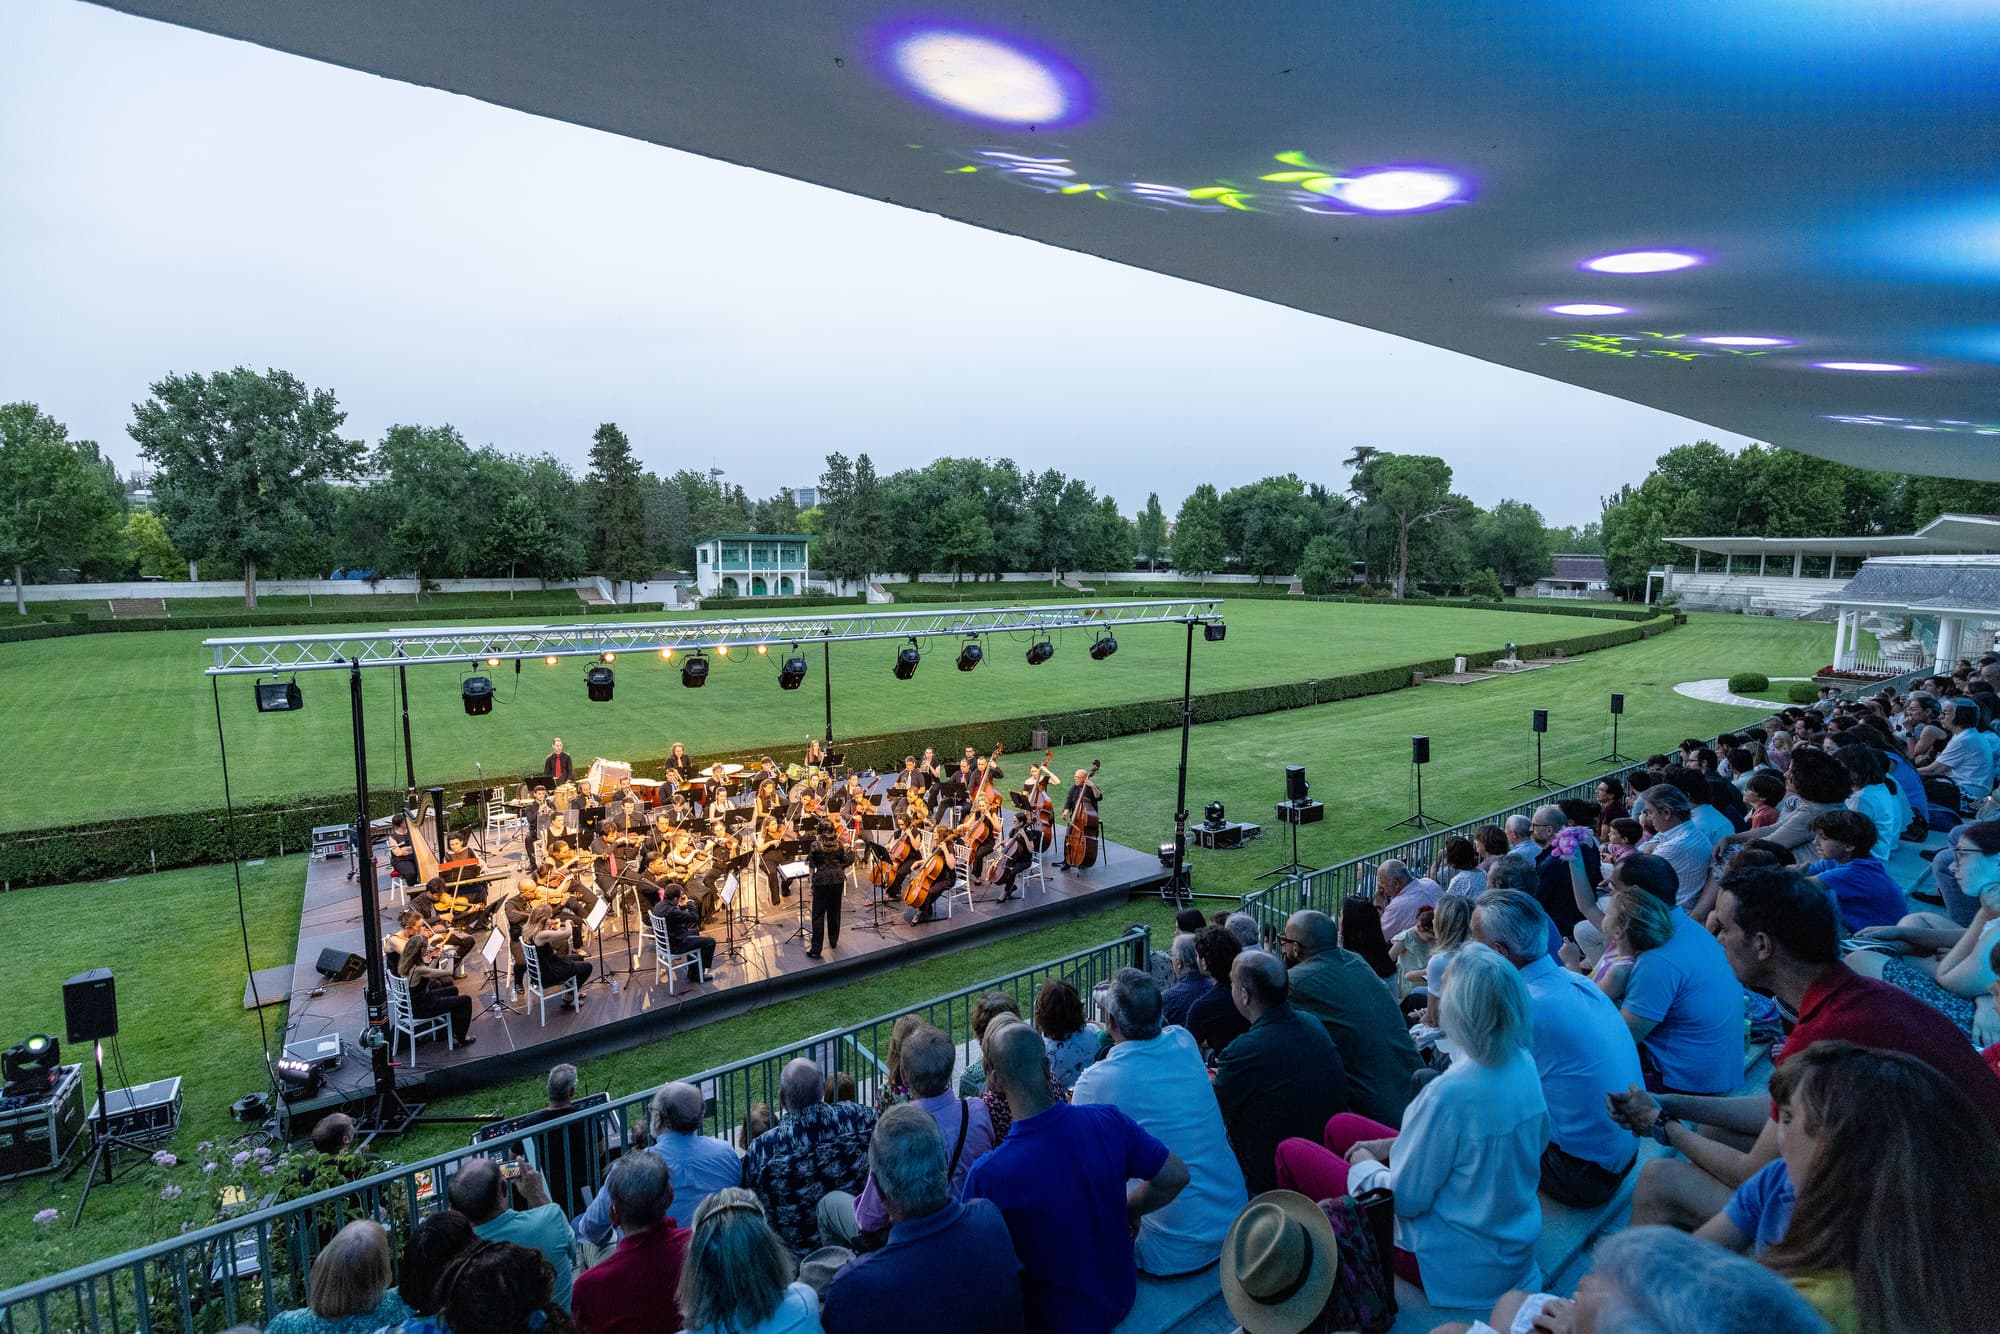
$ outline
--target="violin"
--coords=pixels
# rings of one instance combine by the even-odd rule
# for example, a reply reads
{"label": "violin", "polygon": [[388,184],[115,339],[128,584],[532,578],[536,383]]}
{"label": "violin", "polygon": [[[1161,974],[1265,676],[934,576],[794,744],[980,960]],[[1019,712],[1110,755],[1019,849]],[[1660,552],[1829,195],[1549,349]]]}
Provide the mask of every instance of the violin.
{"label": "violin", "polygon": [[1070,869],[1086,868],[1095,864],[1100,850],[1101,822],[1091,790],[1090,781],[1101,767],[1101,760],[1093,760],[1084,782],[1079,788],[1064,843],[1063,864]]}

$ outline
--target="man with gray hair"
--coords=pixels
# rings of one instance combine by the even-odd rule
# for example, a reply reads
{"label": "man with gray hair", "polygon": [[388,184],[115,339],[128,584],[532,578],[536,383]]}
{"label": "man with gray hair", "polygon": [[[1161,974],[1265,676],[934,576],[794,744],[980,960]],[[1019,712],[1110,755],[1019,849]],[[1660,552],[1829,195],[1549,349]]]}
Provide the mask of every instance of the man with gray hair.
{"label": "man with gray hair", "polygon": [[676,1199],[669,1166],[654,1155],[639,1153],[622,1158],[611,1170],[602,1194],[608,1198],[610,1218],[622,1237],[615,1252],[575,1277],[571,1310],[578,1328],[586,1334],[637,1334],[668,1327],[667,1316],[677,1329],[681,1321],[676,1292],[691,1232],[668,1214]]}
{"label": "man with gray hair", "polygon": [[1518,814],[1508,815],[1504,823],[1504,833],[1509,846],[1506,856],[1517,858],[1532,867],[1539,850],[1532,839],[1532,821],[1529,816]]}
{"label": "man with gray hair", "polygon": [[[1558,849],[1558,838],[1570,823],[1560,806],[1546,805],[1536,809],[1531,819],[1531,839],[1538,850],[1535,866],[1537,884],[1533,892],[1561,936],[1568,936],[1582,917],[1572,887],[1570,857]],[[1577,841],[1575,848],[1583,857],[1587,884],[1596,885],[1601,881],[1602,868],[1595,840],[1584,836]]]}
{"label": "man with gray hair", "polygon": [[1194,933],[1180,932],[1173,939],[1169,953],[1173,971],[1173,980],[1165,989],[1162,996],[1166,1023],[1185,1027],[1189,1010],[1195,1002],[1212,990],[1215,984],[1201,969]]}
{"label": "man with gray hair", "polygon": [[1259,926],[1256,918],[1249,913],[1233,912],[1224,919],[1224,926],[1238,942],[1244,950],[1259,948],[1260,940]]}
{"label": "man with gray hair", "polygon": [[1394,998],[1363,959],[1340,946],[1336,925],[1326,913],[1304,909],[1290,917],[1278,940],[1291,1003],[1302,1014],[1318,1022],[1339,1052],[1350,1110],[1398,1129],[1412,1093],[1412,1077],[1422,1064]]}
{"label": "man with gray hair", "polygon": [[[1286,967],[1276,956],[1262,951],[1247,951],[1239,955],[1232,968],[1232,998],[1251,1027],[1221,1052],[1213,1083],[1213,1093],[1249,1195],[1256,1196],[1277,1187],[1276,1147],[1289,1137],[1318,1141],[1331,1117],[1349,1109],[1348,1079],[1340,1053],[1320,1021],[1297,1010],[1290,1002]],[[1386,1001],[1389,993],[1376,981],[1376,990]]]}
{"label": "man with gray hair", "polygon": [[888,1108],[878,1120],[870,1146],[871,1179],[891,1222],[884,1246],[842,1267],[827,1289],[820,1320],[827,1334],[1019,1334],[1024,1330],[1022,1268],[1000,1209],[984,1198],[960,1202],[946,1170],[945,1144],[935,1119],[914,1103]]}
{"label": "man with gray hair", "polygon": [[1676,905],[1687,912],[1700,900],[1707,885],[1715,844],[1691,819],[1692,805],[1686,793],[1669,783],[1659,783],[1646,790],[1642,824],[1654,832],[1639,844],[1639,851],[1661,857],[1673,867],[1678,877]]}
{"label": "man with gray hair", "polygon": [[818,1209],[822,1199],[830,1190],[859,1195],[866,1181],[868,1145],[877,1120],[874,1109],[857,1102],[825,1103],[823,1076],[815,1063],[802,1057],[786,1064],[780,1080],[783,1119],[751,1143],[743,1164],[743,1184],[760,1196],[772,1227],[797,1257],[807,1255],[819,1245]]}
{"label": "man with gray hair", "polygon": [[1421,908],[1435,905],[1443,896],[1443,889],[1435,880],[1417,874],[1401,861],[1393,858],[1384,861],[1378,868],[1373,902],[1381,912],[1381,924],[1384,935],[1390,938],[1414,926]]}
{"label": "man with gray hair", "polygon": [[1184,1028],[1166,1027],[1162,994],[1149,975],[1127,967],[1115,973],[1109,989],[1107,1028],[1113,1044],[1108,1054],[1079,1074],[1071,1099],[1077,1105],[1115,1105],[1161,1142],[1171,1145],[1189,1168],[1189,1186],[1171,1204],[1141,1220],[1134,1248],[1140,1271],[1164,1277],[1194,1272],[1213,1264],[1230,1225],[1247,1202],[1247,1190],[1196,1040]]}
{"label": "man with gray hair", "polygon": [[[570,1309],[575,1260],[575,1241],[561,1206],[551,1201],[544,1178],[535,1167],[522,1161],[511,1192],[499,1159],[476,1157],[463,1160],[450,1180],[449,1199],[452,1208],[466,1217],[482,1241],[514,1243],[542,1253],[554,1272],[553,1301],[565,1311]],[[518,1192],[522,1208],[513,1208],[513,1193]]]}
{"label": "man with gray hair", "polygon": [[[733,1148],[721,1139],[701,1133],[705,1106],[701,1092],[691,1083],[674,1082],[662,1086],[655,1092],[649,1107],[651,1141],[643,1151],[657,1158],[670,1169],[681,1215],[691,1220],[702,1203],[717,1190],[742,1184],[742,1164]],[[599,1247],[610,1243],[614,1232],[609,1191],[601,1189],[574,1226],[578,1238]]]}
{"label": "man with gray hair", "polygon": [[[953,1198],[957,1197],[972,1166],[998,1142],[987,1101],[954,1095],[949,1084],[958,1052],[948,1036],[937,1027],[925,1023],[905,1036],[902,1049],[903,1071],[913,1105],[927,1113],[935,1122],[946,1149],[947,1177]],[[872,1178],[852,1207],[852,1227],[838,1211],[847,1197],[831,1191],[822,1203],[821,1230],[832,1244],[846,1245],[856,1232],[878,1233],[889,1229],[892,1221],[886,1200],[880,1195],[879,1184]]]}
{"label": "man with gray hair", "polygon": [[1618,1009],[1592,980],[1559,966],[1547,953],[1548,919],[1534,897],[1517,890],[1489,891],[1477,900],[1471,923],[1471,937],[1493,949],[1518,969],[1531,1003],[1531,1046],[1550,1119],[1550,1139],[1541,1156],[1540,1190],[1551,1198],[1573,1207],[1593,1208],[1610,1201],[1636,1158],[1636,1141],[1611,1117],[1607,1096],[1644,1083],[1636,1044]]}

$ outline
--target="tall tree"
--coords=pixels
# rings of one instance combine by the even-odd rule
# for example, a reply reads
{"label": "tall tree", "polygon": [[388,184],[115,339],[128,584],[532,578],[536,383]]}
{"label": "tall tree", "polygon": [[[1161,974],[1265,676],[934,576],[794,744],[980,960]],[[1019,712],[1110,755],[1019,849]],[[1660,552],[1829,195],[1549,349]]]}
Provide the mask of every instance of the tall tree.
{"label": "tall tree", "polygon": [[149,510],[135,510],[129,514],[123,529],[123,537],[135,570],[140,576],[173,579],[184,577],[188,563],[174,548],[156,514]]}
{"label": "tall tree", "polygon": [[1478,515],[1471,525],[1470,558],[1475,565],[1492,568],[1504,583],[1515,586],[1531,583],[1552,571],[1548,532],[1538,511],[1529,503],[1517,500],[1502,500],[1490,510]]}
{"label": "tall tree", "polygon": [[1088,569],[1105,572],[1118,572],[1130,570],[1134,563],[1135,550],[1134,525],[1123,516],[1114,497],[1105,496],[1098,499],[1091,516],[1085,548],[1084,563]]}
{"label": "tall tree", "polygon": [[1304,592],[1315,596],[1331,593],[1351,580],[1354,554],[1341,537],[1332,533],[1321,533],[1311,538],[1306,544],[1300,559],[1297,572]]}
{"label": "tall tree", "polygon": [[12,567],[17,614],[26,614],[24,584],[26,577],[48,578],[60,568],[123,564],[123,511],[115,476],[105,485],[106,466],[92,442],[68,440],[67,428],[28,402],[0,405],[0,563]]}
{"label": "tall tree", "polygon": [[332,509],[327,483],[354,476],[364,454],[363,444],[337,434],[346,419],[330,390],[309,390],[290,373],[273,369],[262,374],[240,367],[205,377],[198,374],[170,376],[152,385],[150,399],[134,406],[129,433],[158,472],[154,485],[158,511],[174,546],[192,556],[224,558],[242,565],[246,608],[255,609],[259,565],[299,550],[304,540],[323,540]]}
{"label": "tall tree", "polygon": [[391,426],[371,459],[386,501],[387,521],[385,562],[390,569],[409,569],[417,579],[420,598],[425,583],[436,575],[465,575],[490,543],[493,497],[481,484],[473,452],[455,427]]}
{"label": "tall tree", "polygon": [[1434,456],[1387,454],[1374,458],[1372,472],[1379,503],[1393,522],[1397,540],[1397,570],[1393,595],[1400,600],[1405,594],[1409,570],[1410,530],[1456,512],[1456,506],[1450,493],[1451,469],[1443,460]]}
{"label": "tall tree", "polygon": [[639,581],[648,578],[657,566],[648,547],[641,484],[642,473],[627,437],[613,422],[597,427],[590,452],[590,470],[584,485],[585,508],[590,526],[591,562],[597,571],[613,581]]}
{"label": "tall tree", "polygon": [[1194,575],[1205,585],[1206,576],[1221,569],[1225,556],[1220,496],[1213,485],[1203,482],[1194,488],[1179,509],[1171,539],[1175,569],[1181,573]]}
{"label": "tall tree", "polygon": [[1233,488],[1221,497],[1225,544],[1246,569],[1261,578],[1294,575],[1307,540],[1311,534],[1311,509],[1307,501],[1304,483],[1294,475],[1288,474]]}
{"label": "tall tree", "polygon": [[1146,562],[1149,570],[1158,568],[1167,552],[1167,522],[1157,492],[1148,493],[1146,505],[1134,523],[1134,543],[1138,557]]}

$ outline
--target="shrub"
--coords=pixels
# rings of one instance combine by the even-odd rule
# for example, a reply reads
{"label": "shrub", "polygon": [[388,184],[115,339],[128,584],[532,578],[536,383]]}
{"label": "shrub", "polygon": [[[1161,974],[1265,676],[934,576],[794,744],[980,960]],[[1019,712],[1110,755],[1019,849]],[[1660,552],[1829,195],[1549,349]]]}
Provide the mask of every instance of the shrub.
{"label": "shrub", "polygon": [[1404,601],[1436,601],[1436,595],[1419,588],[1410,587],[1405,590]]}
{"label": "shrub", "polygon": [[1791,703],[1803,705],[1815,702],[1818,697],[1818,688],[1815,682],[1807,680],[1788,683],[1784,697]]}
{"label": "shrub", "polygon": [[1728,688],[1731,693],[1743,695],[1752,695],[1768,690],[1770,686],[1769,678],[1763,674],[1751,672],[1743,672],[1729,676],[1727,683]]}
{"label": "shrub", "polygon": [[1497,601],[1503,598],[1504,594],[1501,582],[1496,572],[1489,567],[1476,572],[1466,581],[1465,590],[1468,597],[1489,599]]}

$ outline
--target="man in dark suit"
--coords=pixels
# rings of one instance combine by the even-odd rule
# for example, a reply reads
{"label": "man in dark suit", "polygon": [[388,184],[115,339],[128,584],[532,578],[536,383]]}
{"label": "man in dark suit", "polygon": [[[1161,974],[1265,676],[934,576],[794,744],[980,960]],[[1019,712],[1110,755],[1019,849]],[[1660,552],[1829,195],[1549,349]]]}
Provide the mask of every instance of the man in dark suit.
{"label": "man in dark suit", "polygon": [[1340,1054],[1320,1022],[1295,1010],[1289,1000],[1285,965],[1275,956],[1259,949],[1241,952],[1232,968],[1231,987],[1236,1006],[1250,1023],[1249,1030],[1229,1044],[1219,1056],[1213,1087],[1227,1132],[1252,1197],[1276,1188],[1275,1150],[1283,1140],[1296,1137],[1318,1143],[1330,1118],[1348,1109],[1347,1081]]}
{"label": "man in dark suit", "polygon": [[552,740],[552,752],[545,758],[543,772],[558,784],[569,782],[573,779],[574,765],[573,759],[565,750],[562,738],[557,737]]}

